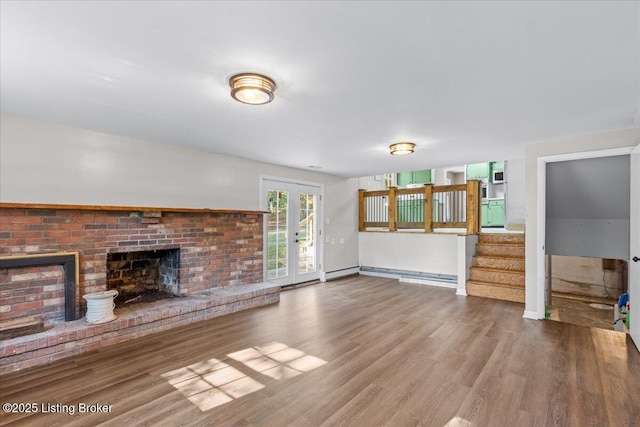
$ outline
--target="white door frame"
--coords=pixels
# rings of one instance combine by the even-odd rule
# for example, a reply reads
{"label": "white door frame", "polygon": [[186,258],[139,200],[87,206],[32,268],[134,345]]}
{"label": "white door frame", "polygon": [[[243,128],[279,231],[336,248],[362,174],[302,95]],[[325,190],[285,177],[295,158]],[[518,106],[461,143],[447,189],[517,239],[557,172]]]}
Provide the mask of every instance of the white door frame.
{"label": "white door frame", "polygon": [[[629,320],[631,321],[629,333],[637,348],[640,350],[640,318],[637,313],[640,313],[640,265],[633,261],[633,256],[640,256],[639,250],[640,242],[640,221],[636,215],[636,221],[630,220],[630,253],[628,290],[629,294],[631,311],[634,316]],[[631,189],[631,206],[630,208],[631,214],[640,214],[640,195],[638,195],[638,189],[640,189],[640,144],[631,152]]]}
{"label": "white door frame", "polygon": [[[265,181],[273,181],[291,185],[299,185],[313,187],[319,189],[320,198],[317,215],[316,222],[318,229],[317,249],[318,269],[320,279],[324,280],[325,274],[324,247],[324,184],[308,181],[260,174],[259,178],[260,182],[259,186],[260,198],[260,209],[267,210],[266,189]],[[267,281],[267,251],[263,250],[263,280]],[[267,219],[267,215],[263,215],[263,248],[264,250],[267,240],[267,228],[266,223]]]}
{"label": "white door frame", "polygon": [[545,319],[545,314],[546,291],[545,280],[546,273],[545,266],[545,246],[546,224],[546,167],[547,163],[563,161],[584,159],[625,155],[629,155],[637,146],[627,147],[581,152],[539,157],[537,162],[538,172],[537,215],[536,258],[536,294],[537,304],[535,313],[525,312],[524,317],[530,318]]}

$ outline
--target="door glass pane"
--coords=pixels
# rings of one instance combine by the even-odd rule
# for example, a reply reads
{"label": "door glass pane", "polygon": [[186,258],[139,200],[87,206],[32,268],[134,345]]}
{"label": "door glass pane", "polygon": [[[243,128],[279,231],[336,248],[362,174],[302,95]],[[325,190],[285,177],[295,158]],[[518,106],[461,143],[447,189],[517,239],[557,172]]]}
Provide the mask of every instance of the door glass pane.
{"label": "door glass pane", "polygon": [[288,191],[268,190],[267,195],[268,206],[267,225],[267,279],[277,279],[288,275],[287,231]]}
{"label": "door glass pane", "polygon": [[298,250],[299,252],[298,273],[301,274],[313,272],[316,270],[316,246],[315,242],[316,228],[316,195],[301,193],[299,197],[300,201],[299,211],[298,238]]}

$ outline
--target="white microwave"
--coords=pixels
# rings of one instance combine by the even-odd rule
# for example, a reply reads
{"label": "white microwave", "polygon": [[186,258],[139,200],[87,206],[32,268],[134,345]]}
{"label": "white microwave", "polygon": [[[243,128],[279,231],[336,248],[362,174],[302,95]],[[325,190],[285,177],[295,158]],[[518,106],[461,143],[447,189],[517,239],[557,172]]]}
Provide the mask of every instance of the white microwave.
{"label": "white microwave", "polygon": [[496,184],[503,183],[505,182],[504,171],[500,170],[494,170],[492,174],[492,183]]}

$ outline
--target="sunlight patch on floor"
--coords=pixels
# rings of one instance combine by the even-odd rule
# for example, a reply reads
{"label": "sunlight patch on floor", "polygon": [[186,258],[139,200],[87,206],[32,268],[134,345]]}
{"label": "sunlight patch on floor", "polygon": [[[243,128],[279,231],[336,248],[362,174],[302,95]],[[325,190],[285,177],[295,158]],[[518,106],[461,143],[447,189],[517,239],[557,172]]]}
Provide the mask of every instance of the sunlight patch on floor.
{"label": "sunlight patch on floor", "polygon": [[472,423],[460,417],[454,417],[443,427],[468,427],[472,425]]}
{"label": "sunlight patch on floor", "polygon": [[264,388],[265,386],[242,372],[214,358],[169,372],[162,375],[169,383],[203,411],[208,410]]}
{"label": "sunlight patch on floor", "polygon": [[311,355],[309,355],[302,351],[277,342],[273,342],[268,344],[251,348],[228,354],[227,356],[262,374],[278,380],[290,378],[315,369],[327,363],[326,361]]}
{"label": "sunlight patch on floor", "polygon": [[[162,374],[163,378],[203,412],[257,391],[264,388],[263,384],[227,363],[215,358],[203,361]],[[282,343],[273,342],[239,351],[226,355],[230,358],[240,363],[254,371],[277,380],[281,380],[294,377],[317,368],[328,362]]]}

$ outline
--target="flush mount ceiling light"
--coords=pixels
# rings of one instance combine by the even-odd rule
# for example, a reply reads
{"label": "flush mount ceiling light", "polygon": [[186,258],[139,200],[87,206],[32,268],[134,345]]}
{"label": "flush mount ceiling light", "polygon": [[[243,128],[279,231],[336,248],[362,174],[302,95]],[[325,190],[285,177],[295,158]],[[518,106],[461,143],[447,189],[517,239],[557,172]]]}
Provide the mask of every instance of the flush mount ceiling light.
{"label": "flush mount ceiling light", "polygon": [[259,105],[268,103],[272,101],[274,97],[273,92],[276,86],[274,81],[266,76],[254,73],[243,73],[232,76],[229,81],[231,89],[231,96],[236,100],[242,103],[254,105]]}
{"label": "flush mount ceiling light", "polygon": [[414,152],[415,144],[410,142],[401,142],[390,145],[389,150],[390,148],[390,154],[395,155],[405,155],[410,154]]}

